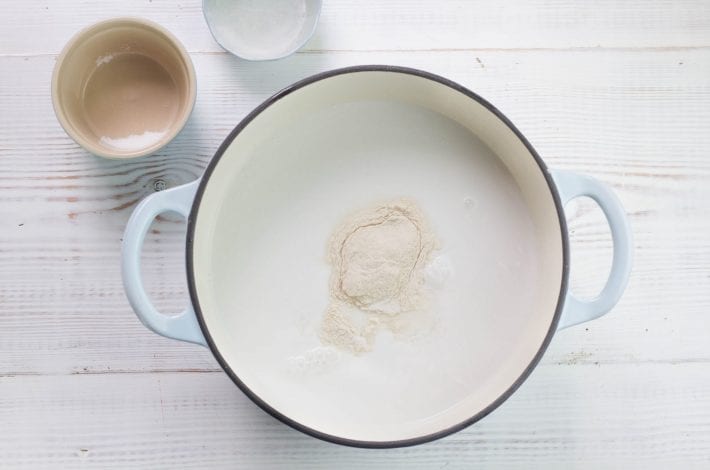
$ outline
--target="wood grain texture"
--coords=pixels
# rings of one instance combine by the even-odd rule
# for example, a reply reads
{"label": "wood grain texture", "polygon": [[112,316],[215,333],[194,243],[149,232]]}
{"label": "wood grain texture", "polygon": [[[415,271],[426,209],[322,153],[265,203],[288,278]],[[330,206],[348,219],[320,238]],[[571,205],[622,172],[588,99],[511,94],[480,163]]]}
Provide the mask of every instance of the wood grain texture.
{"label": "wood grain texture", "polygon": [[3,464],[23,463],[26,467],[171,469],[176,468],[302,468],[306,469],[355,468],[528,468],[706,468],[710,463],[707,446],[710,439],[710,399],[706,393],[710,372],[704,364],[681,364],[670,368],[652,364],[587,366],[541,366],[511,399],[480,423],[443,440],[413,448],[378,451],[348,448],[322,442],[292,430],[255,407],[223,373],[105,374],[1,378],[0,414],[3,424]]}
{"label": "wood grain texture", "polygon": [[[710,47],[710,3],[704,0],[663,0],[631,1],[603,0],[592,2],[569,0],[539,0],[495,2],[482,0],[338,0],[325,2],[317,31],[305,50],[317,51],[425,50],[579,48],[681,48]],[[222,51],[210,35],[201,10],[201,0],[138,0],[107,2],[80,0],[33,0],[26,2],[4,2],[1,8],[5,18],[3,39],[0,43],[0,54],[37,54],[56,53],[76,31],[101,19],[119,16],[141,16],[158,22],[176,34],[191,52]],[[43,34],[27,35],[29,25]]]}
{"label": "wood grain texture", "polygon": [[[697,1],[576,2],[568,0],[499,3],[455,0],[436,2],[326,1],[319,31],[303,53],[271,63],[246,63],[219,51],[203,23],[198,2],[144,1],[98,2],[74,1],[3,3],[0,16],[0,460],[8,468],[334,467],[497,468],[710,467],[709,337],[710,281],[710,3]],[[161,338],[146,330],[131,312],[120,285],[119,254],[122,231],[135,203],[154,191],[196,179],[224,137],[244,115],[272,93],[307,75],[336,67],[367,63],[389,63],[426,69],[458,81],[489,99],[515,122],[551,167],[591,174],[612,185],[628,210],[635,236],[636,259],[631,283],[622,301],[606,318],[558,333],[536,373],[508,403],[478,425],[442,441],[421,447],[383,452],[366,452],[325,444],[292,431],[259,411],[229,382],[207,350]],[[127,163],[92,158],[61,130],[51,110],[49,82],[56,54],[75,29],[104,17],[128,13],[154,19],[177,33],[192,52],[199,83],[197,104],[188,125],[173,143],[153,156]],[[149,292],[162,310],[177,312],[187,302],[184,273],[184,222],[168,215],[154,224],[144,251],[144,274]],[[574,201],[567,206],[573,247],[573,289],[587,296],[599,290],[608,269],[611,243],[603,218],[591,202]]]}

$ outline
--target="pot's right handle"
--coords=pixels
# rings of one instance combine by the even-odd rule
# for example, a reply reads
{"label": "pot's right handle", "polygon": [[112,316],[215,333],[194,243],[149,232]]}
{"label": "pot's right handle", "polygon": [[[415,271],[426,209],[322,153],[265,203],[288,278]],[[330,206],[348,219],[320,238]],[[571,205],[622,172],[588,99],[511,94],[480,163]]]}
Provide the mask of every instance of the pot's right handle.
{"label": "pot's right handle", "polygon": [[180,314],[173,316],[162,314],[155,308],[144,288],[142,281],[140,260],[144,239],[153,220],[163,212],[176,212],[187,219],[199,182],[197,181],[155,193],[146,198],[136,207],[127,224],[122,243],[122,273],[124,288],[131,306],[142,323],[151,330],[165,337],[207,346],[192,306],[190,305]]}
{"label": "pot's right handle", "polygon": [[585,196],[592,198],[599,206],[603,212],[610,227],[613,244],[613,259],[609,277],[603,289],[596,298],[588,301],[579,299],[568,290],[566,296],[563,312],[558,325],[558,330],[595,319],[603,315],[612,309],[620,299],[625,289],[629,279],[632,266],[632,235],[626,214],[619,200],[609,187],[595,179],[587,176],[565,171],[550,171],[556,184],[563,205],[575,198]]}

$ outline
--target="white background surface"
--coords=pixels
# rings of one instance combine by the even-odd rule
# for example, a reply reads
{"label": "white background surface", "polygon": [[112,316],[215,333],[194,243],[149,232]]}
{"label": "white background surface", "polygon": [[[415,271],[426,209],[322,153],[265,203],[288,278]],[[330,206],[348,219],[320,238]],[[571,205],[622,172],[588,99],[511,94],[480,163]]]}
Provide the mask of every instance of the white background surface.
{"label": "white background surface", "polygon": [[[197,1],[0,1],[0,468],[253,468],[258,466],[293,468],[444,468],[708,468],[710,464],[710,86],[710,4],[706,1],[426,1],[326,0],[319,28],[305,50],[283,61],[246,63],[222,52],[209,35]],[[259,410],[230,382],[206,349],[157,337],[139,324],[123,296],[119,268],[120,235],[135,203],[163,185],[174,186],[197,178],[223,138],[247,112],[275,91],[314,72],[368,62],[419,67],[455,79],[492,101],[518,125],[550,166],[592,174],[613,186],[628,210],[635,235],[636,261],[628,292],[612,313],[598,321],[558,333],[539,367],[513,397],[483,421],[448,438],[418,447],[383,451],[352,449],[325,443],[291,430]],[[198,77],[198,97],[194,114],[180,137],[156,155],[131,162],[110,162],[89,155],[64,134],[53,115],[48,88],[56,54],[79,27],[119,14],[152,18],[176,33],[192,54]],[[144,272],[155,302],[166,311],[178,311],[186,301],[183,260],[184,222],[167,216],[155,224],[145,251]],[[610,258],[609,232],[593,204],[576,203],[569,207],[573,245],[573,286],[579,294],[593,295],[603,283]]]}

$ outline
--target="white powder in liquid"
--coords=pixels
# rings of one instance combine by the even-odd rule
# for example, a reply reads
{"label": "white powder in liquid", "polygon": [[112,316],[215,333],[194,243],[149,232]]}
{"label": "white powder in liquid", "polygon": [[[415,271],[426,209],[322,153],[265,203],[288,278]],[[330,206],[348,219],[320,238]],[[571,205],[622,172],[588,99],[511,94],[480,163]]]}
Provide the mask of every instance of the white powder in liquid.
{"label": "white powder in liquid", "polygon": [[106,136],[100,137],[100,142],[106,146],[117,150],[130,151],[138,150],[146,148],[158,142],[167,134],[167,130],[163,131],[146,131],[141,134],[132,134],[127,136],[114,138]]}
{"label": "white powder in liquid", "polygon": [[332,267],[330,286],[330,301],[321,323],[320,336],[322,344],[355,354],[361,354],[372,350],[378,331],[388,330],[397,338],[414,337],[431,324],[431,315],[427,308],[428,299],[425,287],[426,269],[437,243],[422,213],[412,200],[398,199],[374,206],[353,214],[335,230],[328,247],[328,260]]}

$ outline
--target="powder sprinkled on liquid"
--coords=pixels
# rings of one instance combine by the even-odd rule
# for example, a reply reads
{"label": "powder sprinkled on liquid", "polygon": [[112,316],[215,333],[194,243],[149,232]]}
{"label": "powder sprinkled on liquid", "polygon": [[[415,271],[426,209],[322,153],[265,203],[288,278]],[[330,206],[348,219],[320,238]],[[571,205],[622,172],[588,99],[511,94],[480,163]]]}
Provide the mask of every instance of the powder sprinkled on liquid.
{"label": "powder sprinkled on liquid", "polygon": [[356,213],[349,217],[335,230],[328,247],[328,260],[332,268],[330,286],[330,302],[321,322],[320,337],[323,343],[357,355],[371,350],[378,332],[384,328],[397,336],[411,334],[415,325],[425,323],[427,297],[424,287],[426,267],[436,246],[436,240],[420,210],[414,202],[406,199],[398,199],[374,206]]}

